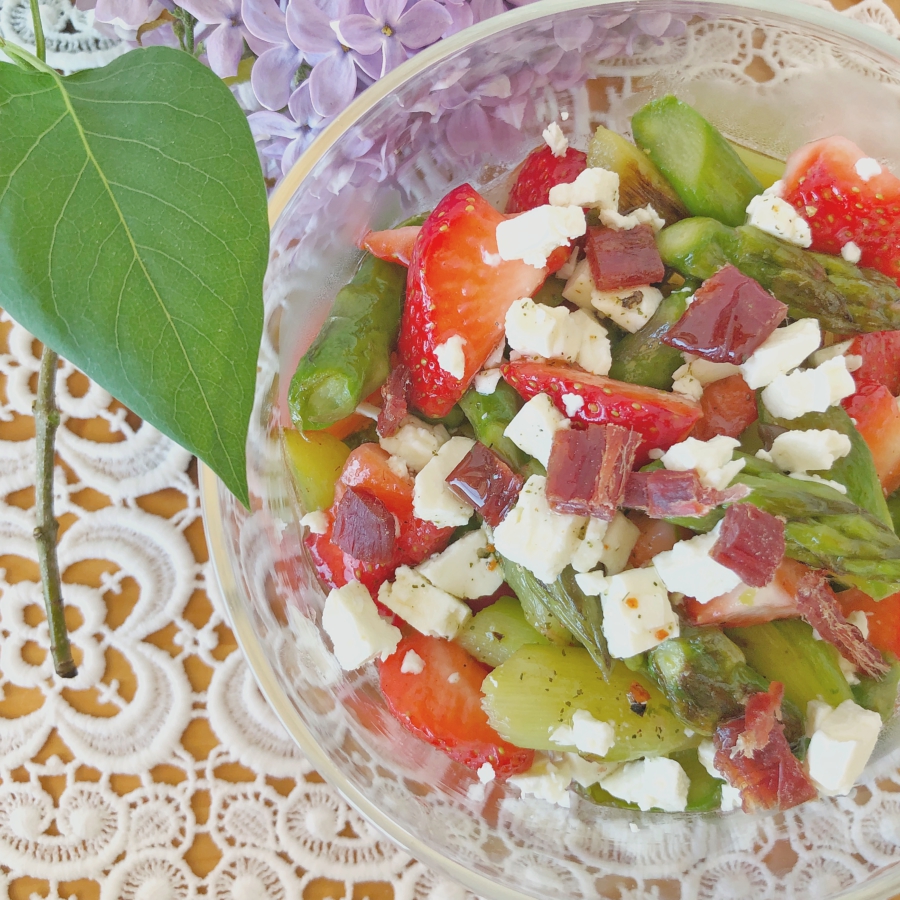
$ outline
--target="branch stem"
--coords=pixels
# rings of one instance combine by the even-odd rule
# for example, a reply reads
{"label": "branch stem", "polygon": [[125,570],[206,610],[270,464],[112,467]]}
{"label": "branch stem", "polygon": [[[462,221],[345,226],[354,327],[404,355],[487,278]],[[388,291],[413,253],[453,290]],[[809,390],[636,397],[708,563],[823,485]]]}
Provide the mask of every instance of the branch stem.
{"label": "branch stem", "polygon": [[41,62],[46,62],[46,48],[45,39],[40,12],[38,0],[30,0],[31,11],[35,41],[35,49],[36,55]]}
{"label": "branch stem", "polygon": [[55,352],[45,347],[42,352],[34,414],[36,433],[36,526],[34,530],[46,612],[49,627],[51,652],[56,672],[62,678],[72,678],[78,673],[72,657],[65,618],[57,554],[57,539],[59,524],[55,517],[53,507],[53,482],[55,458],[55,435],[59,422],[59,413],[55,401],[55,384],[59,357]]}

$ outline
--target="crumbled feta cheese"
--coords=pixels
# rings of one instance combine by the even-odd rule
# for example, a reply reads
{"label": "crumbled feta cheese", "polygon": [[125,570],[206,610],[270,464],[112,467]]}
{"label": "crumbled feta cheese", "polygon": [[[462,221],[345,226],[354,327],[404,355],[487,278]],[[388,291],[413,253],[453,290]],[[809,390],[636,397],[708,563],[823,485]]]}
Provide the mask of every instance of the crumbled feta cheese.
{"label": "crumbled feta cheese", "polygon": [[567,417],[572,418],[584,405],[584,399],[579,395],[570,393],[566,393],[561,397]]}
{"label": "crumbled feta cheese", "polygon": [[545,493],[546,477],[534,475],[527,480],[514,507],[493,531],[494,547],[500,555],[522,565],[545,583],[552,583],[570,562],[579,545],[581,533],[587,523],[583,517],[557,513],[550,508]]}
{"label": "crumbled feta cheese", "polygon": [[496,557],[489,551],[487,537],[482,529],[465,534],[439,553],[433,555],[417,567],[416,571],[437,587],[461,599],[474,599],[494,593],[503,583],[502,569]]}
{"label": "crumbled feta cheese", "polygon": [[355,412],[366,417],[376,421],[379,417],[381,411],[379,407],[366,401],[363,401],[357,405]]}
{"label": "crumbled feta cheese", "polygon": [[789,477],[796,480],[813,482],[825,485],[843,494],[847,494],[847,488],[842,483],[827,479],[815,474],[810,474],[798,472],[789,473]]}
{"label": "crumbled feta cheese", "polygon": [[459,682],[461,677],[459,672],[453,672],[448,676],[447,681],[451,684],[455,684]]}
{"label": "crumbled feta cheese", "polygon": [[557,208],[571,206],[617,210],[619,203],[619,177],[617,173],[598,167],[588,167],[578,175],[573,182],[566,184],[559,184],[552,187],[549,193],[549,203]]}
{"label": "crumbled feta cheese", "polygon": [[569,428],[569,420],[557,410],[549,396],[545,394],[538,394],[526,403],[514,417],[504,431],[504,435],[526,453],[541,462],[545,469],[548,464],[554,435],[557,431]]}
{"label": "crumbled feta cheese", "polygon": [[779,179],[774,182],[770,187],[766,188],[763,192],[765,195],[779,197],[783,196],[783,192],[784,184],[783,180]]}
{"label": "crumbled feta cheese", "polygon": [[705,442],[691,437],[669,448],[660,458],[665,468],[672,471],[686,471],[695,469],[702,484],[707,487],[723,491],[743,467],[744,460],[732,461],[733,450],[740,445],[738,440],[722,435],[718,435]]}
{"label": "crumbled feta cheese", "polygon": [[357,581],[352,581],[345,585],[332,590],[326,599],[322,616],[322,625],[332,642],[335,656],[343,669],[348,670],[356,669],[380,656],[384,659],[394,651],[402,636],[400,630],[381,617],[368,589]]}
{"label": "crumbled feta cheese", "polygon": [[838,356],[813,369],[799,370],[787,375],[780,375],[762,391],[762,399],[765,406],[776,417],[792,420],[809,412],[822,412],[856,391],[855,381],[847,368],[846,357]]}
{"label": "crumbled feta cheese", "polygon": [[466,360],[464,351],[465,339],[459,335],[453,335],[435,348],[435,357],[441,369],[456,379],[462,379],[465,374]]}
{"label": "crumbled feta cheese", "polygon": [[720,809],[724,812],[729,812],[741,808],[743,803],[741,793],[739,789],[726,783],[721,786],[721,798]]}
{"label": "crumbled feta cheese", "polygon": [[401,663],[401,673],[406,674],[419,674],[425,669],[425,662],[414,650],[410,649],[406,653]]}
{"label": "crumbled feta cheese", "polygon": [[874,158],[864,157],[857,161],[854,167],[857,174],[863,182],[867,182],[882,173],[882,167]]}
{"label": "crumbled feta cheese", "polygon": [[819,349],[809,357],[809,364],[814,367],[819,365],[828,360],[841,355],[846,356],[849,349],[853,343],[853,338],[842,342],[833,344]]}
{"label": "crumbled feta cheese", "polygon": [[855,242],[849,241],[842,246],[841,251],[841,255],[844,260],[852,264],[858,264],[861,258],[861,249]]}
{"label": "crumbled feta cheese", "polygon": [[704,386],[696,377],[691,374],[689,367],[685,365],[680,367],[673,375],[673,380],[672,391],[687,397],[695,401],[699,401],[702,397]]}
{"label": "crumbled feta cheese", "polygon": [[477,771],[478,780],[483,784],[487,784],[495,780],[495,771],[493,767],[489,762],[485,762]]}
{"label": "crumbled feta cheese", "polygon": [[591,314],[581,308],[569,314],[569,330],[581,337],[575,361],[580,367],[593,374],[606,376],[612,365],[611,345],[606,328]]}
{"label": "crumbled feta cheese", "polygon": [[869,634],[869,625],[867,616],[865,612],[861,610],[854,610],[846,616],[848,622],[857,627],[860,631],[864,639],[867,639]]}
{"label": "crumbled feta cheese", "polygon": [[572,780],[584,787],[589,787],[619,768],[622,764],[614,762],[604,762],[590,761],[577,754],[565,752],[559,755],[563,758],[557,762],[558,767],[569,775]]}
{"label": "crumbled feta cheese", "polygon": [[671,607],[665,587],[656,569],[652,565],[644,568],[628,570],[608,578],[600,593],[601,606],[603,612],[602,631],[607,640],[610,655],[616,658],[627,658],[650,649],[670,637],[677,637],[680,633],[678,619]]}
{"label": "crumbled feta cheese", "polygon": [[856,685],[860,683],[856,667],[851,661],[839,655],[837,660],[839,667],[847,682],[851,686]]}
{"label": "crumbled feta cheese", "polygon": [[503,363],[506,346],[506,342],[505,337],[500,340],[498,344],[490,354],[485,361],[483,368],[490,369],[498,367]]}
{"label": "crumbled feta cheese", "polygon": [[673,374],[673,386],[672,390],[696,400],[701,399],[703,388],[707,385],[740,372],[739,366],[728,363],[716,363],[685,353],[685,364],[677,369]]}
{"label": "crumbled feta cheese", "polygon": [[[587,573],[599,565],[603,566],[607,575],[614,575],[623,571],[640,534],[640,529],[635,525],[619,510],[610,523],[591,517],[588,521],[584,536],[572,558],[572,566],[577,573]],[[577,575],[576,580],[581,576]]]}
{"label": "crumbled feta cheese", "polygon": [[472,615],[469,607],[457,598],[431,584],[416,571],[406,566],[396,569],[394,582],[384,582],[379,589],[377,600],[423,634],[450,639],[454,637],[461,626]]}
{"label": "crumbled feta cheese", "polygon": [[774,331],[740,368],[741,373],[751,390],[764,387],[801,364],[810,354],[817,350],[821,343],[821,329],[817,319],[805,318]]}
{"label": "crumbled feta cheese", "polygon": [[583,309],[592,310],[591,298],[596,289],[590,269],[590,264],[587,258],[578,261],[561,294],[564,299]]}
{"label": "crumbled feta cheese", "polygon": [[508,782],[519,789],[523,795],[530,795],[566,808],[570,807],[569,785],[573,780],[585,788],[599,782],[621,767],[618,763],[599,763],[586,760],[576,754],[564,753],[553,757],[543,754],[536,755],[535,762],[527,772],[510,776]]}
{"label": "crumbled feta cheese", "polygon": [[497,225],[496,236],[500,258],[507,261],[520,260],[536,268],[545,268],[549,255],[558,247],[566,245],[573,239],[584,235],[586,231],[586,219],[581,206],[556,206],[544,205],[522,213],[510,219],[505,219]]}
{"label": "crumbled feta cheese", "polygon": [[611,319],[624,330],[634,333],[646,324],[656,311],[662,300],[662,293],[655,287],[648,285],[615,291],[604,291],[594,290],[591,295],[591,304],[597,311]]}
{"label": "crumbled feta cheese", "polygon": [[563,109],[560,112],[560,117],[563,121],[567,121],[568,120],[570,115],[568,111],[569,110]]}
{"label": "crumbled feta cheese", "polygon": [[568,280],[574,272],[577,264],[580,251],[580,247],[574,246],[568,259],[554,274],[557,278],[564,281]]}
{"label": "crumbled feta cheese", "polygon": [[473,511],[473,507],[459,499],[447,486],[445,479],[462,460],[474,445],[474,441],[465,437],[455,436],[441,446],[437,453],[421,470],[415,477],[413,496],[413,511],[415,516],[442,527],[456,527],[468,523]]}
{"label": "crumbled feta cheese", "polygon": [[617,210],[610,208],[601,208],[599,215],[602,223],[606,226],[615,230],[630,230],[639,225],[646,224],[650,225],[655,232],[659,232],[665,225],[665,220],[661,218],[655,209],[650,203],[644,207],[638,208],[626,215],[620,214]]}
{"label": "crumbled feta cheese", "polygon": [[807,752],[806,762],[811,780],[821,792],[827,795],[839,795],[848,793],[862,773],[873,751],[882,726],[882,721],[878,713],[864,709],[850,700],[846,700],[829,713],[819,712]]}
{"label": "crumbled feta cheese", "polygon": [[676,543],[672,549],[658,554],[651,560],[668,591],[681,593],[694,598],[700,603],[707,603],[713,599],[738,587],[741,583],[740,577],[734,572],[711,558],[709,554],[719,535],[721,523],[709,533]]}
{"label": "crumbled feta cheese", "polygon": [[538,356],[546,358],[560,358],[571,362],[576,360],[581,342],[581,334],[574,328],[570,327],[570,312],[565,306],[551,307],[541,303],[535,304],[529,297],[516,300],[510,307],[505,318],[506,338],[512,349],[529,356]]}
{"label": "crumbled feta cheese", "polygon": [[811,470],[823,471],[831,468],[835,461],[848,455],[852,447],[849,437],[832,429],[811,429],[785,432],[777,436],[773,442],[770,452],[771,461],[785,472],[800,472],[805,473]]}
{"label": "crumbled feta cheese", "polygon": [[575,746],[579,751],[599,756],[605,756],[615,744],[615,729],[611,723],[595,719],[589,711],[580,709],[575,711],[572,718],[572,728]]}
{"label": "crumbled feta cheese", "polygon": [[482,395],[489,395],[494,393],[502,375],[500,368],[490,368],[482,371],[477,374],[473,381],[473,385],[476,392]]}
{"label": "crumbled feta cheese", "polygon": [[410,476],[407,464],[401,457],[394,455],[389,455],[387,462],[388,469],[399,478],[406,481]]}
{"label": "crumbled feta cheese", "polygon": [[680,764],[673,760],[663,757],[655,757],[629,762],[601,781],[601,787],[615,797],[638,805],[641,810],[660,809],[667,812],[677,812],[686,810],[690,780]]}
{"label": "crumbled feta cheese", "polygon": [[714,760],[716,751],[713,741],[709,739],[703,739],[697,748],[698,759],[701,764],[712,777],[719,780],[724,780],[723,776],[715,766]]}
{"label": "crumbled feta cheese", "polygon": [[443,425],[430,425],[412,416],[408,416],[403,419],[397,432],[393,436],[380,438],[379,445],[387,452],[402,459],[413,472],[419,472],[435,457],[440,449],[450,438],[448,431]]}
{"label": "crumbled feta cheese", "polygon": [[327,515],[321,509],[313,512],[308,513],[301,518],[300,525],[309,529],[312,534],[321,535],[327,532],[329,523]]}
{"label": "crumbled feta cheese", "polygon": [[747,223],[767,233],[800,247],[807,248],[812,244],[812,236],[810,226],[787,201],[770,194],[763,193],[752,198],[747,208]]}
{"label": "crumbled feta cheese", "polygon": [[552,122],[542,133],[542,137],[551,151],[554,157],[563,157],[568,149],[569,145],[568,140],[562,131],[558,123]]}

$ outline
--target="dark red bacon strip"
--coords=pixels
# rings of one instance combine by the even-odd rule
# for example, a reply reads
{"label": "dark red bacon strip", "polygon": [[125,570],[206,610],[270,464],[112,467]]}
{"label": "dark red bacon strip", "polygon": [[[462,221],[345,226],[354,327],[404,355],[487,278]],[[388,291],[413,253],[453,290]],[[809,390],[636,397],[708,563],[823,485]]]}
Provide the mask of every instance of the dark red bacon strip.
{"label": "dark red bacon strip", "polygon": [[764,511],[748,502],[729,507],[721,524],[719,536],[710,552],[711,558],[735,572],[747,586],[760,588],[770,583],[785,554],[785,524],[783,520]]}
{"label": "dark red bacon strip", "polygon": [[585,255],[589,262],[592,278],[597,289],[603,291],[622,290],[661,282],[665,276],[665,268],[657,247],[653,229],[648,225],[641,225],[628,230],[616,231],[609,228],[594,226],[588,227],[585,242]]}
{"label": "dark red bacon strip", "polygon": [[381,389],[383,404],[376,423],[376,431],[379,437],[391,437],[399,430],[401,422],[407,416],[411,379],[410,370],[404,365],[399,363],[391,372],[387,380]]}
{"label": "dark red bacon strip", "polygon": [[634,472],[629,475],[622,502],[623,507],[644,511],[652,518],[681,517],[702,517],[722,503],[738,501],[749,494],[749,489],[742,485],[737,485],[721,491],[703,486],[695,469],[682,472],[660,469],[649,472]]}
{"label": "dark red bacon strip", "polygon": [[822,572],[812,569],[800,581],[797,588],[798,611],[823,639],[834,645],[843,657],[853,663],[864,675],[875,678],[882,677],[889,669],[879,651],[865,638],[857,627],[847,621],[835,595]]}
{"label": "dark red bacon strip", "polygon": [[356,559],[368,564],[384,564],[391,561],[396,543],[397,525],[395,518],[380,499],[367,492],[348,487],[344,491],[336,507],[332,538],[333,542],[338,548]]}
{"label": "dark red bacon strip", "polygon": [[569,429],[557,432],[554,436],[547,472],[546,494],[551,509],[558,512],[595,517],[610,522],[622,501],[627,480],[634,465],[640,437],[636,432],[616,425],[592,425],[582,430]]}
{"label": "dark red bacon strip", "polygon": [[716,749],[714,764],[730,784],[741,792],[743,811],[749,813],[770,810],[786,810],[815,798],[817,791],[790,750],[781,721],[781,704],[784,690],[782,683],[772,682],[768,692],[760,692],[750,697],[743,717],[725,722],[716,729],[713,740]]}
{"label": "dark red bacon strip", "polygon": [[705,281],[695,293],[693,301],[684,314],[660,339],[668,345],[697,355],[709,361],[739,365],[745,362],[787,316],[787,307],[764,289],[758,282],[744,275],[735,267],[729,264]]}
{"label": "dark red bacon strip", "polygon": [[446,479],[449,488],[460,499],[474,506],[488,524],[494,527],[500,524],[515,503],[524,484],[523,478],[516,473],[496,454],[483,444],[477,442]]}

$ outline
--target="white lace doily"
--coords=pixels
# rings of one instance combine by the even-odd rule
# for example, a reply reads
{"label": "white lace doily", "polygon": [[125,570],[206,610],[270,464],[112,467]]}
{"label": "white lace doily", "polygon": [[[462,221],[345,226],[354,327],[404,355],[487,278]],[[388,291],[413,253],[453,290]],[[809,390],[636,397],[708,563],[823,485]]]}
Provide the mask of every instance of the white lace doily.
{"label": "white lace doily", "polygon": [[[33,544],[33,429],[31,411],[38,361],[31,336],[3,316],[0,325],[0,501],[0,896],[126,900],[182,900],[201,896],[218,900],[289,900],[393,895],[396,900],[463,900],[468,894],[414,861],[371,829],[320,779],[286,736],[259,694],[216,605],[214,581],[207,567],[192,460],[185,452],[136,419],[70,367],[62,368],[55,507],[64,527],[59,550],[80,674],[71,682],[53,679]],[[121,51],[64,0],[44,1],[50,63],[66,71],[104,63]],[[0,0],[0,31],[26,45],[31,42],[27,0]],[[900,36],[900,25],[883,0],[864,0],[844,14]],[[833,872],[809,872],[810,897],[844,881],[861,865],[850,852],[835,857]],[[859,840],[896,844],[896,835],[879,832],[879,822],[896,821],[896,813],[860,819],[872,826]],[[734,871],[751,890],[752,879],[735,853]],[[885,844],[884,861],[896,860],[896,852]],[[827,8],[828,0],[806,0]]]}

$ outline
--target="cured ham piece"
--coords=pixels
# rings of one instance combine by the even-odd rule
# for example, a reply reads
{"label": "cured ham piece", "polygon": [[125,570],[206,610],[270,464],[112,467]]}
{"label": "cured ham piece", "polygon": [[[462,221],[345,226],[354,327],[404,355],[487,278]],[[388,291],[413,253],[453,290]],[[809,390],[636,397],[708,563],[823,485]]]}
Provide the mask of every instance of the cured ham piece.
{"label": "cured ham piece", "polygon": [[499,456],[480,442],[476,442],[473,447],[445,479],[451,491],[460,499],[472,505],[492,527],[498,526],[514,505],[524,484],[524,479],[510,468]]}
{"label": "cured ham piece", "polygon": [[390,562],[394,554],[397,532],[396,520],[387,507],[379,498],[368,492],[347,487],[336,506],[332,538],[334,544],[344,552],[365,563],[377,565]]}
{"label": "cured ham piece", "polygon": [[713,736],[715,749],[714,766],[730,784],[740,791],[743,811],[749,813],[770,810],[788,810],[817,796],[817,791],[790,750],[781,721],[781,706],[784,690],[782,683],[772,682],[768,692],[759,692],[748,699],[744,716],[721,724]]}
{"label": "cured ham piece", "polygon": [[651,225],[640,225],[628,230],[616,231],[610,228],[595,226],[588,227],[585,242],[585,252],[595,286],[599,291],[617,291],[661,282],[665,276],[665,268],[657,247],[654,233]]}
{"label": "cured ham piece", "polygon": [[376,431],[379,437],[391,437],[399,430],[401,422],[407,416],[411,381],[410,370],[402,363],[393,368],[387,380],[381,389],[383,404],[376,423]]}
{"label": "cured ham piece", "polygon": [[760,588],[770,583],[785,554],[785,524],[783,520],[764,511],[748,502],[729,507],[721,524],[719,536],[709,553],[712,559],[735,572],[747,586]]}
{"label": "cured ham piece", "polygon": [[611,521],[623,499],[626,483],[634,465],[641,437],[635,432],[617,425],[593,425],[581,430],[559,430],[554,436],[547,472],[546,493],[549,505],[554,511],[598,518],[605,521]]}
{"label": "cured ham piece", "polygon": [[695,469],[681,472],[659,469],[649,472],[632,472],[627,481],[622,503],[624,507],[645,512],[652,518],[681,517],[699,517],[705,515],[718,505],[742,499],[749,494],[749,489],[742,485],[737,485],[721,491],[703,486]]}
{"label": "cured ham piece", "polygon": [[728,264],[707,279],[695,293],[692,302],[683,315],[661,338],[663,343],[713,362],[742,365],[787,316],[787,307],[764,289],[758,282],[744,275],[735,266]]}
{"label": "cured ham piece", "polygon": [[811,570],[798,582],[797,599],[799,612],[823,639],[834,645],[843,657],[854,664],[860,672],[869,677],[880,678],[888,672],[889,668],[879,651],[865,638],[856,626],[848,622],[835,595],[823,574],[817,570]]}

